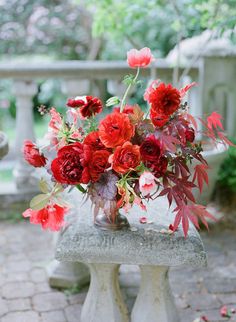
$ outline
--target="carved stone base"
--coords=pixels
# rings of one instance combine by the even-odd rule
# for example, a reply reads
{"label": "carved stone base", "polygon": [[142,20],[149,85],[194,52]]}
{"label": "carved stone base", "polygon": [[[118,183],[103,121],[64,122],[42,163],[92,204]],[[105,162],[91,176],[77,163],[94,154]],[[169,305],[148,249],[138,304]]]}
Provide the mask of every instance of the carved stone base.
{"label": "carved stone base", "polygon": [[119,265],[113,264],[90,264],[91,281],[89,290],[81,312],[81,322],[129,322],[128,311],[121,295],[120,288],[118,282],[118,273]]}
{"label": "carved stone base", "polygon": [[48,268],[49,283],[51,287],[60,288],[69,288],[74,286],[77,285],[82,287],[89,283],[90,279],[89,269],[88,268],[85,264],[72,262],[66,262],[64,263],[54,260],[50,265]]}
{"label": "carved stone base", "polygon": [[179,319],[177,311],[170,288],[169,284],[168,275],[168,267],[148,266],[140,266],[141,274],[141,284],[140,288],[131,316],[131,322],[179,322]]}

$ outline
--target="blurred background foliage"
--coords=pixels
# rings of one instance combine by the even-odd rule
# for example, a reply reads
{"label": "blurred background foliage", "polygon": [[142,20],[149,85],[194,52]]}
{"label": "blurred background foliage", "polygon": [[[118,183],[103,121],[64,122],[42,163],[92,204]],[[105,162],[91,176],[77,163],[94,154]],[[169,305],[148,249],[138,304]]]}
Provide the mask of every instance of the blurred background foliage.
{"label": "blurred background foliage", "polygon": [[85,0],[0,0],[0,39],[1,43],[0,50],[0,57],[7,56],[8,60],[10,56],[28,55],[33,56],[44,55],[53,59],[86,59],[90,58],[109,59],[123,59],[125,50],[132,47],[140,48],[147,44],[159,56],[164,57],[176,44],[179,40],[179,33],[183,39],[199,34],[206,29],[216,30],[218,36],[227,31],[233,42],[235,39],[236,9],[235,0],[172,0],[168,1],[162,0],[101,0],[97,1]]}

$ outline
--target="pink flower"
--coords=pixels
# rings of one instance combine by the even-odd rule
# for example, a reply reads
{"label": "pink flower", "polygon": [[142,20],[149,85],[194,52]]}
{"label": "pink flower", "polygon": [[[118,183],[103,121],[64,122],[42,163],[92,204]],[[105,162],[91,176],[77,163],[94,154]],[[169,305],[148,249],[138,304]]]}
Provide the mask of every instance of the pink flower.
{"label": "pink flower", "polygon": [[30,223],[35,224],[41,224],[42,227],[45,231],[45,229],[49,229],[53,231],[59,231],[64,224],[65,224],[64,220],[64,216],[68,209],[60,206],[56,204],[50,204],[39,210],[28,209],[22,214],[24,218],[30,217]]}
{"label": "pink flower", "polygon": [[139,222],[142,224],[146,224],[147,222],[147,218],[144,216],[139,218]]}
{"label": "pink flower", "polygon": [[58,133],[62,125],[62,119],[60,113],[57,112],[55,108],[51,108],[50,111],[51,119],[49,123],[49,128],[56,134]]}
{"label": "pink flower", "polygon": [[150,49],[146,47],[145,47],[140,50],[135,49],[131,49],[131,50],[127,52],[127,60],[128,64],[131,68],[146,67],[154,60],[154,58],[152,54]]}
{"label": "pink flower", "polygon": [[141,192],[143,196],[146,196],[155,191],[157,186],[155,182],[155,178],[151,172],[145,171],[141,174],[141,175],[139,179],[139,187]]}
{"label": "pink flower", "polygon": [[222,308],[221,306],[220,313],[222,317],[230,317],[230,316],[227,306],[223,306]]}

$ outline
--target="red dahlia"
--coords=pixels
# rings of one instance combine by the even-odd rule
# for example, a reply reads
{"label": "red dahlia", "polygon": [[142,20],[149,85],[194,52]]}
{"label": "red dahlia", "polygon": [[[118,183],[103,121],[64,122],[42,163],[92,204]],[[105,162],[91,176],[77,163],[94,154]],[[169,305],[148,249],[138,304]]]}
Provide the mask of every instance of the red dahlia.
{"label": "red dahlia", "polygon": [[102,110],[102,103],[100,99],[96,97],[90,96],[83,96],[79,97],[79,96],[73,99],[69,99],[67,102],[67,106],[74,108],[79,108],[79,113],[82,118],[88,118],[92,116],[93,115],[100,113]]}
{"label": "red dahlia", "polygon": [[148,95],[146,95],[146,97],[148,101],[151,105],[151,110],[156,113],[166,117],[169,116],[175,112],[179,107],[181,101],[180,92],[170,84],[166,85],[165,83],[160,83],[157,87],[153,86],[152,87],[152,88],[148,90]]}
{"label": "red dahlia", "polygon": [[128,116],[126,114],[114,112],[105,117],[101,122],[99,126],[99,136],[102,143],[108,148],[113,148],[117,146],[121,145],[127,141],[129,141],[134,134],[134,127],[131,123]]}
{"label": "red dahlia", "polygon": [[88,183],[89,179],[88,172],[87,168],[84,168],[83,163],[84,154],[83,151],[83,145],[78,142],[77,143],[65,146],[58,151],[57,158],[52,161],[51,168],[54,177],[57,182],[64,184],[68,184],[75,185],[81,183]]}

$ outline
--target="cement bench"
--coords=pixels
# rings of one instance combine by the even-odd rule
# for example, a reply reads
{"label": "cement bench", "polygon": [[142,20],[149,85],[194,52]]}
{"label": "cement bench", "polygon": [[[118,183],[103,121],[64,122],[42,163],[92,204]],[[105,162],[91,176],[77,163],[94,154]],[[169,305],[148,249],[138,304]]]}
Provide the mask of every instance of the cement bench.
{"label": "cement bench", "polygon": [[118,272],[120,264],[134,264],[139,265],[141,272],[141,286],[131,316],[131,322],[179,322],[178,316],[169,285],[168,272],[169,267],[180,265],[206,266],[206,254],[200,236],[192,225],[189,231],[189,236],[186,240],[181,229],[173,235],[164,234],[160,232],[163,228],[167,228],[174,218],[168,209],[165,199],[159,199],[150,205],[146,216],[153,224],[140,224],[139,219],[143,212],[136,208],[131,209],[128,218],[132,229],[113,232],[97,230],[93,224],[92,213],[88,213],[91,206],[87,203],[78,209],[78,218],[77,222],[67,227],[61,235],[57,244],[56,257],[59,261],[68,262],[81,262],[89,265],[91,276],[91,284],[81,314],[81,322],[128,322],[129,318],[126,306],[122,298],[118,281]]}

